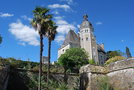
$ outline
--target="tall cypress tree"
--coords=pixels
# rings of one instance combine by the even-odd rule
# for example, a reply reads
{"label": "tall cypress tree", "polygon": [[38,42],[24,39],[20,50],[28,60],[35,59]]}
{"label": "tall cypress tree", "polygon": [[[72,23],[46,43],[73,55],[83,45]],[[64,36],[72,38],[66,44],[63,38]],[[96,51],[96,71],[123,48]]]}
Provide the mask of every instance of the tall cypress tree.
{"label": "tall cypress tree", "polygon": [[126,47],[126,52],[127,58],[131,58],[132,57],[130,51],[128,47]]}
{"label": "tall cypress tree", "polygon": [[0,45],[2,42],[2,38],[0,34]]}

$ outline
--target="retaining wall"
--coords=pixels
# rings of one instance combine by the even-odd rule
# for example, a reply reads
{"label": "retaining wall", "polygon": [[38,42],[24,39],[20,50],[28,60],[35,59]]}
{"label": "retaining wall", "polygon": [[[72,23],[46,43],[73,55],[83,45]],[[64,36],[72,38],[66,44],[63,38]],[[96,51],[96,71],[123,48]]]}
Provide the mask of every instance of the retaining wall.
{"label": "retaining wall", "polygon": [[134,90],[134,58],[132,58],[130,59],[122,60],[112,63],[105,67],[98,66],[88,65],[81,67],[80,72],[80,90],[101,90],[99,89],[103,87],[101,85],[105,83],[109,83],[107,84],[111,86],[109,87],[111,87],[115,90]]}

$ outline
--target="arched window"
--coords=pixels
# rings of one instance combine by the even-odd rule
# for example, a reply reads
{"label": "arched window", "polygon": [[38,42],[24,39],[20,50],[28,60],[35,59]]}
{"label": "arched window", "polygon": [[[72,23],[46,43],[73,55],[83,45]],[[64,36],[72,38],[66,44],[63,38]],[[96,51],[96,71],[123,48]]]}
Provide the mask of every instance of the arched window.
{"label": "arched window", "polygon": [[88,37],[86,37],[86,41],[88,41]]}

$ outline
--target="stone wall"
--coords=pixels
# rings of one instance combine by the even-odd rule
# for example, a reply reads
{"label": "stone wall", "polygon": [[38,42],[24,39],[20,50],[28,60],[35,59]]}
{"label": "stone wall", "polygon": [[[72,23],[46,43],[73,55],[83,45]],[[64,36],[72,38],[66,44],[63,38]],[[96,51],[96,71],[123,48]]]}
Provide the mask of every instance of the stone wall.
{"label": "stone wall", "polygon": [[0,90],[6,90],[9,76],[10,66],[0,66]]}
{"label": "stone wall", "polygon": [[130,59],[117,61],[117,62],[112,63],[105,67],[99,66],[88,65],[81,67],[80,72],[80,90],[104,90],[102,89],[104,85],[103,84],[107,85],[108,87],[113,89],[116,90],[134,90],[134,58],[132,58]]}

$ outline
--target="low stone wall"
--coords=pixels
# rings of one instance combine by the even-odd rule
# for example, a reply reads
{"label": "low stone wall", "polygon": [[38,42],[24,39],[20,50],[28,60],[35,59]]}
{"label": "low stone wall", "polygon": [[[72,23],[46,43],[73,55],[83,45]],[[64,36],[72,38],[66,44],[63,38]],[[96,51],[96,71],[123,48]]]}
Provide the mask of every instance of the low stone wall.
{"label": "low stone wall", "polygon": [[80,72],[80,90],[104,90],[102,89],[104,85],[102,87],[102,84],[104,84],[110,87],[115,90],[134,90],[134,58],[130,58],[132,59],[123,60],[112,63],[105,67],[98,66],[88,65],[81,67]]}

